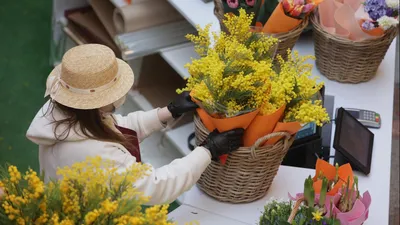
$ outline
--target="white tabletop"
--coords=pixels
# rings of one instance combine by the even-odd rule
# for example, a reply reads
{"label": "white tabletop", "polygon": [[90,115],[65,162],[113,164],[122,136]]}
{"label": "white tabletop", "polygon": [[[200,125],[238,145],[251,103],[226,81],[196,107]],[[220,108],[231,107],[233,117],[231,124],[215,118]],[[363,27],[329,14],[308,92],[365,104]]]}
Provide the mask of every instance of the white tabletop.
{"label": "white tabletop", "polygon": [[230,225],[243,225],[248,224],[233,219],[215,214],[210,211],[198,209],[187,205],[182,205],[177,209],[172,212],[168,215],[170,219],[177,223],[179,225],[198,225],[209,224]]}
{"label": "white tabletop", "polygon": [[[371,173],[367,176],[358,173],[361,192],[367,190],[371,193],[372,199],[368,221],[364,224],[388,224],[389,208],[390,174],[392,134],[393,103],[395,66],[395,61],[396,39],[390,47],[385,57],[378,70],[376,77],[369,82],[358,84],[344,84],[331,81],[322,76],[318,70],[314,67],[313,74],[320,77],[320,80],[325,82],[326,94],[335,96],[335,108],[340,107],[344,107],[365,109],[375,111],[381,115],[382,124],[380,129],[375,130],[371,130],[375,135],[372,159]],[[288,192],[295,193],[302,191],[304,180],[308,175],[314,175],[313,170],[282,166],[281,167],[267,195],[262,199],[252,203],[246,204],[230,204],[219,202],[207,196],[195,187],[184,194],[183,200],[183,204],[218,215],[251,224],[255,224],[258,220],[265,202],[272,196],[286,198]],[[169,0],[193,25],[198,24],[202,26],[209,23],[213,23],[213,30],[219,30],[218,22],[213,13],[213,3],[204,3],[200,0]],[[296,44],[295,49],[302,55],[314,55],[314,46],[311,38],[306,37],[299,40]],[[207,217],[199,220],[202,225],[213,224],[222,224],[217,222],[207,222]],[[179,213],[179,207],[175,213]],[[332,142],[334,133],[332,131]],[[332,128],[335,129],[334,123]]]}

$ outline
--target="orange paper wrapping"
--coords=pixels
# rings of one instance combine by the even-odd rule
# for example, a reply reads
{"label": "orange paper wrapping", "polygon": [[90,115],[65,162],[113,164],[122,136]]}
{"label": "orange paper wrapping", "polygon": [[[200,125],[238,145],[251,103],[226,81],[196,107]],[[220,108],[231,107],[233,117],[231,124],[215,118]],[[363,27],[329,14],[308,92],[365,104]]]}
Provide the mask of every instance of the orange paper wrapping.
{"label": "orange paper wrapping", "polygon": [[[212,131],[216,128],[219,132],[223,132],[231,130],[236,128],[240,128],[247,129],[250,124],[254,118],[255,118],[259,111],[260,110],[255,110],[255,111],[238,116],[233,117],[229,118],[220,119],[211,117],[207,112],[200,108],[198,108],[197,111],[198,114],[206,128],[210,131]],[[221,164],[225,164],[228,155],[226,155],[220,157]]]}
{"label": "orange paper wrapping", "polygon": [[362,28],[362,24],[366,21],[364,20],[360,20],[359,23],[360,26],[364,32],[372,36],[383,36],[384,34],[384,30],[381,28],[380,27],[372,29],[373,30],[366,30]]}
{"label": "orange paper wrapping", "polygon": [[281,107],[278,110],[271,114],[267,115],[257,115],[253,121],[251,123],[247,129],[244,134],[244,146],[247,147],[251,146],[260,138],[266,135],[271,133],[280,119],[281,119],[285,110],[285,105]]}
{"label": "orange paper wrapping", "polygon": [[271,34],[288,32],[288,31],[292,30],[300,24],[302,20],[298,19],[292,18],[286,15],[283,8],[282,3],[279,3],[275,9],[266,23],[263,29],[263,32]]}
{"label": "orange paper wrapping", "polygon": [[[279,132],[287,132],[291,134],[292,135],[296,134],[302,127],[300,123],[298,122],[278,122],[275,127],[272,133]],[[282,137],[283,136],[276,136],[278,137],[274,137],[268,140],[264,145],[272,145],[279,141]]]}
{"label": "orange paper wrapping", "polygon": [[[317,159],[316,168],[316,173],[313,179],[314,183],[313,182],[313,187],[315,191],[316,194],[319,194],[321,190],[322,186],[322,180],[317,179],[320,172],[329,180],[335,180],[336,170],[335,166],[334,166],[323,160],[319,159]],[[347,181],[348,177],[350,177],[350,185],[348,186],[352,187],[353,181],[353,172],[351,167],[350,164],[345,164],[341,166],[340,166],[338,170],[339,181],[337,182],[333,188],[328,193],[327,191],[327,195],[332,196],[334,196],[339,190]]]}

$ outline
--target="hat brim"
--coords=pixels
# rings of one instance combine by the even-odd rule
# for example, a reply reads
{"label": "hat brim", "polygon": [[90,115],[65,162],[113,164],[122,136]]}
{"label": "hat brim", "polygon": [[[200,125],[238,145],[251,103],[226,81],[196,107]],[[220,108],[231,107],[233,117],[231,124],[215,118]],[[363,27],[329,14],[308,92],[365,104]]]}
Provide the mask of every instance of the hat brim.
{"label": "hat brim", "polygon": [[[120,78],[113,85],[106,89],[101,91],[85,94],[72,92],[72,91],[60,85],[56,93],[51,93],[50,96],[52,99],[61,104],[72,108],[79,109],[86,109],[84,110],[100,108],[111,104],[126,95],[132,87],[134,82],[134,74],[130,66],[125,62],[117,58],[118,67],[119,67],[118,71],[120,74]],[[48,80],[51,78],[60,76],[61,70],[61,64],[56,66],[50,74]]]}

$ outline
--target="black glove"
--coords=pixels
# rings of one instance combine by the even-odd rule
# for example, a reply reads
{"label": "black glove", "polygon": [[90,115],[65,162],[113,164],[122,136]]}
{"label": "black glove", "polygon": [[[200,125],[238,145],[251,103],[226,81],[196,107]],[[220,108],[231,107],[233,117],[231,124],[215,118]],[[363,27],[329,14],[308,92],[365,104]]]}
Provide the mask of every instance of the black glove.
{"label": "black glove", "polygon": [[184,113],[195,110],[197,107],[198,109],[198,105],[191,100],[191,95],[190,97],[189,92],[183,92],[183,93],[179,95],[176,99],[167,106],[168,109],[172,115],[173,118],[177,118],[181,116]]}
{"label": "black glove", "polygon": [[243,146],[243,142],[242,138],[244,133],[244,129],[240,128],[241,129],[236,129],[220,133],[216,130],[210,133],[206,139],[200,146],[202,146],[206,148],[210,151],[212,156],[212,160],[218,161],[218,157],[222,155],[227,154],[238,149],[239,147]]}

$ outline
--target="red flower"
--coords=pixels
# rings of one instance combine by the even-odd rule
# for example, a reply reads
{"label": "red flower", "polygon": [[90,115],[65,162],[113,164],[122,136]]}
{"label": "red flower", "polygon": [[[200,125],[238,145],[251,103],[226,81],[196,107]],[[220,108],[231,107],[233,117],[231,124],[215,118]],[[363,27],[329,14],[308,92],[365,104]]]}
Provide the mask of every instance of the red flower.
{"label": "red flower", "polygon": [[230,8],[237,8],[239,5],[239,0],[227,0],[227,3]]}
{"label": "red flower", "polygon": [[283,0],[282,3],[282,4],[284,11],[288,13],[292,11],[294,8],[293,2],[289,0]]}
{"label": "red flower", "polygon": [[291,16],[294,17],[299,17],[301,14],[304,7],[304,5],[298,5],[294,6],[294,8],[290,13]]}
{"label": "red flower", "polygon": [[254,6],[255,2],[255,0],[246,0],[246,4],[249,6]]}

